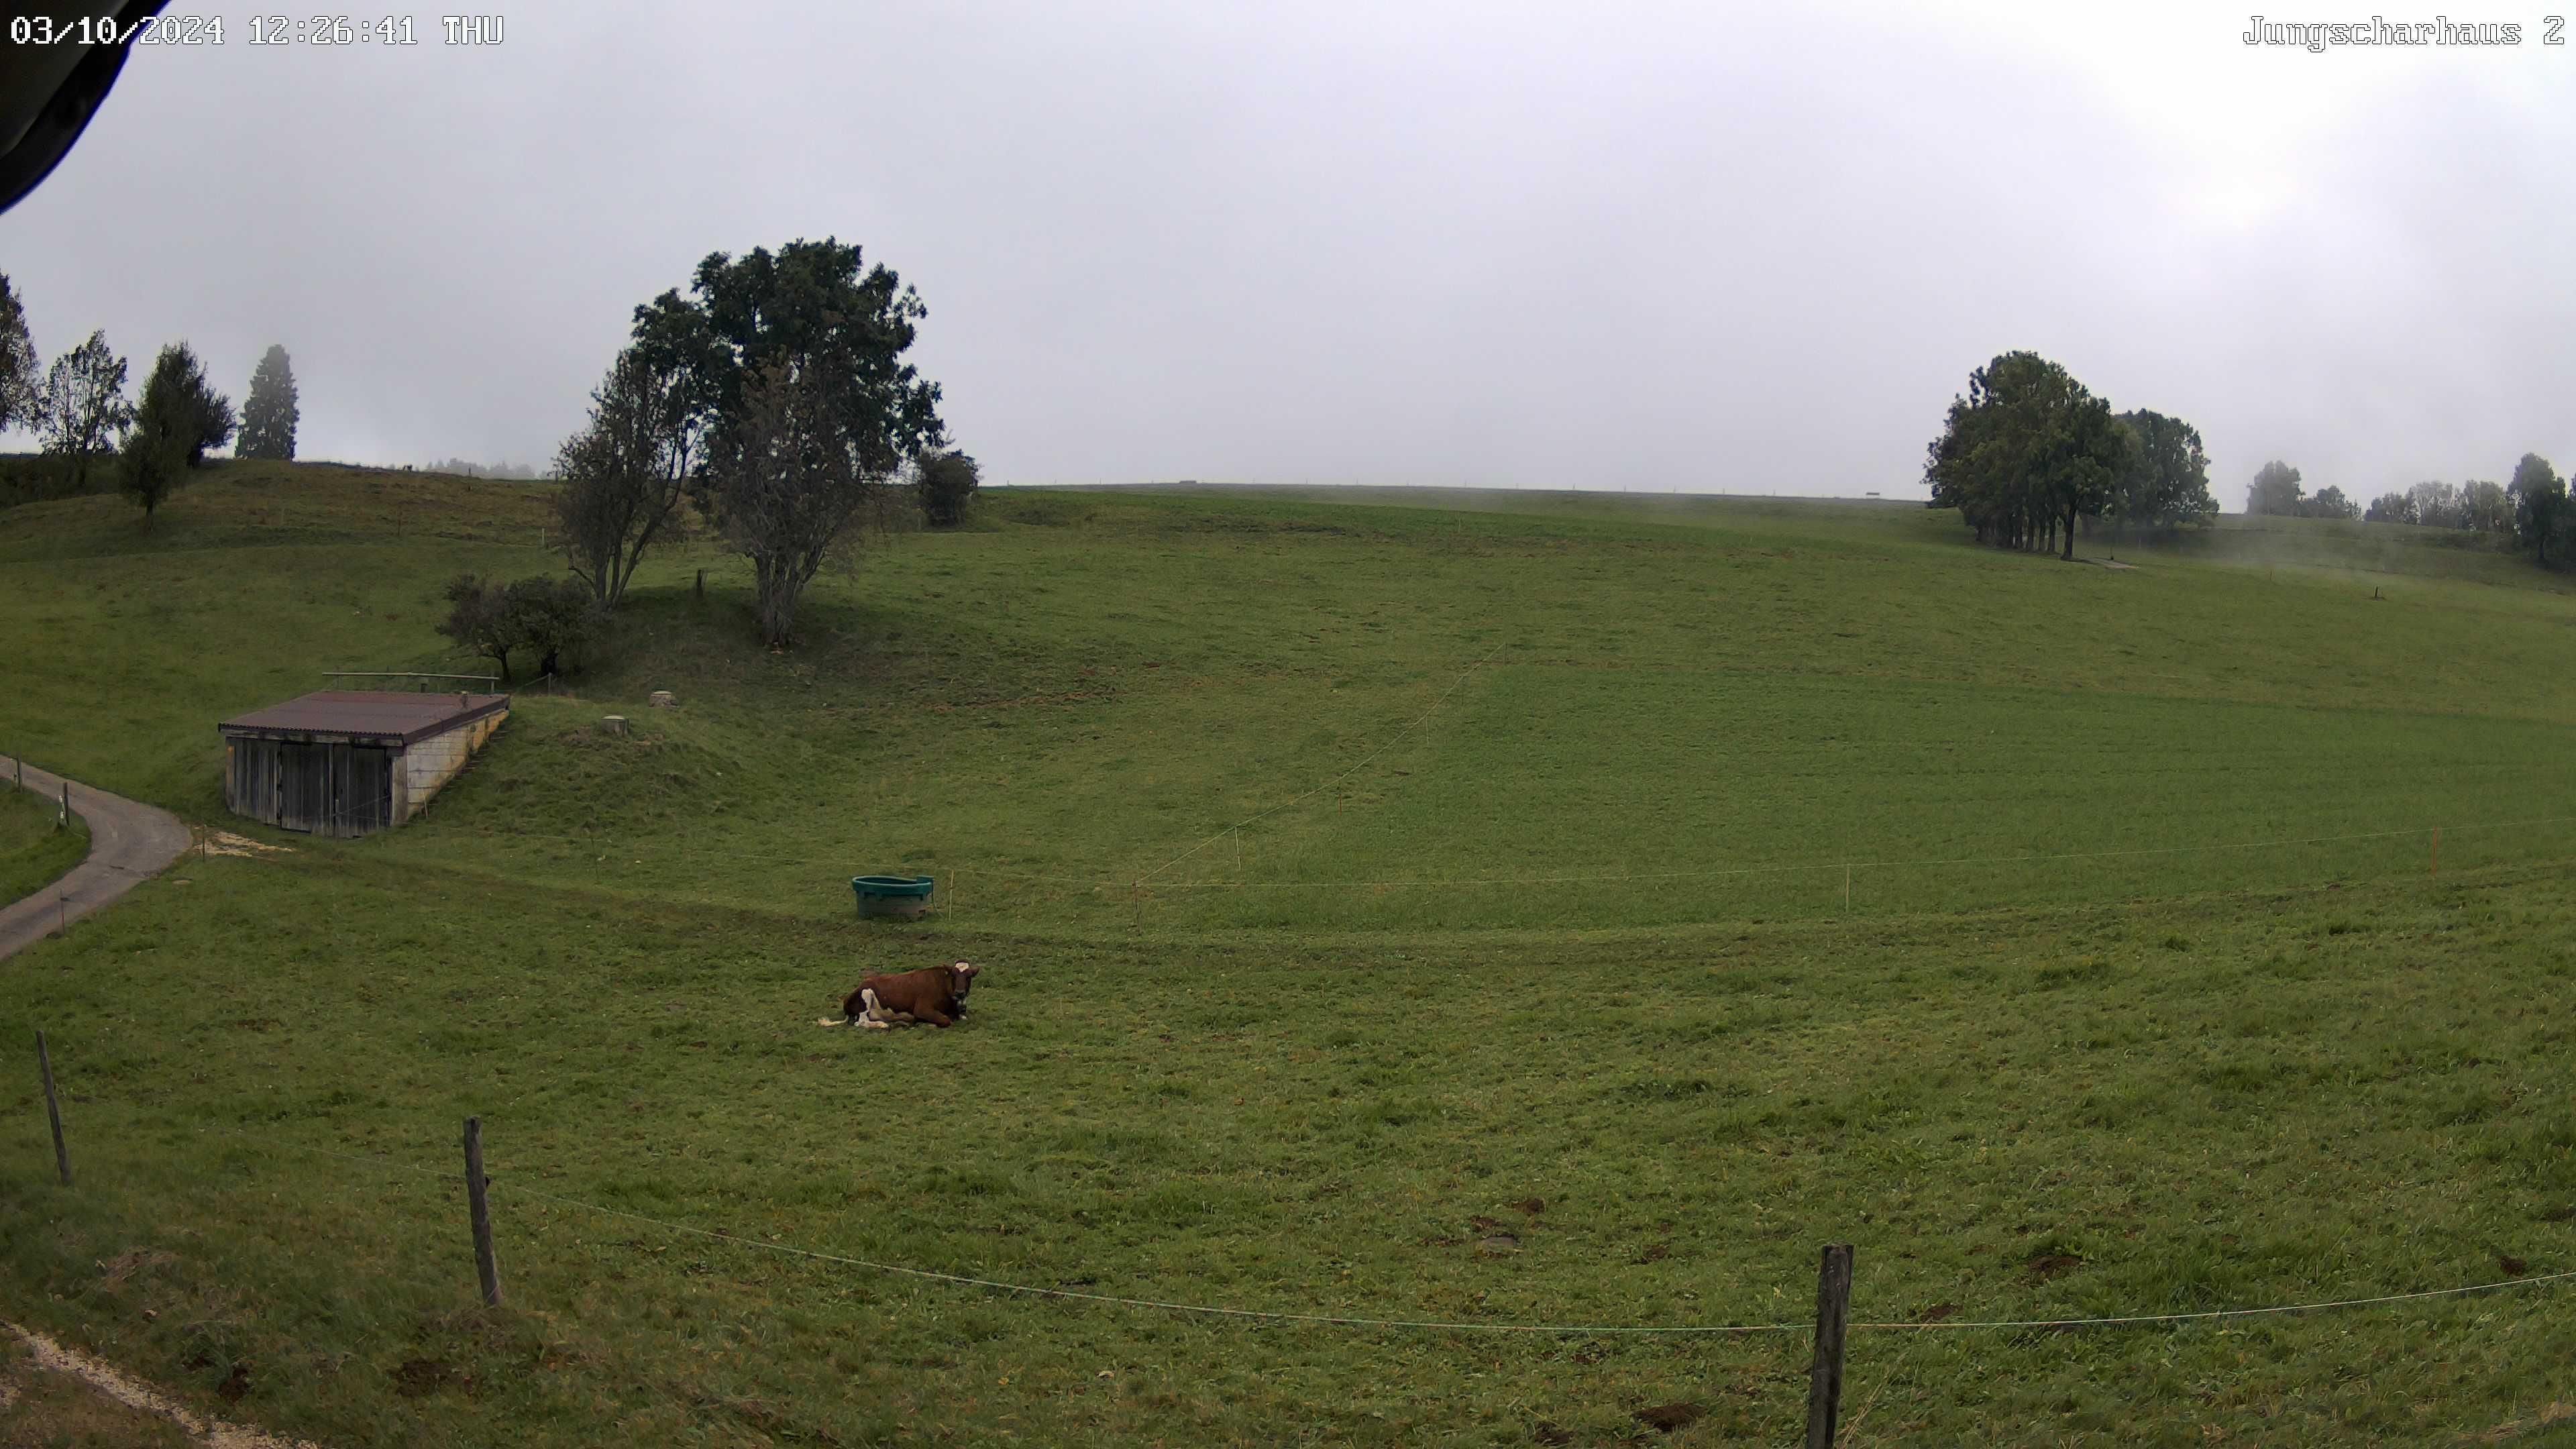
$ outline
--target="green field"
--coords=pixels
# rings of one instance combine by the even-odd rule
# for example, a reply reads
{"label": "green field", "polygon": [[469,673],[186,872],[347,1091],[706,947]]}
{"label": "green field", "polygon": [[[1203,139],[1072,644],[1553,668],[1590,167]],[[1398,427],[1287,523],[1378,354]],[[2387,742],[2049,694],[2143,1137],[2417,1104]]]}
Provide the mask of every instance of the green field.
{"label": "green field", "polygon": [[88,830],[75,814],[69,829],[57,829],[57,805],[15,786],[9,779],[0,778],[0,904],[31,894],[60,877],[88,853]]}
{"label": "green field", "polygon": [[[774,1246],[1113,1297],[1443,1324],[1793,1325],[1811,1314],[1816,1245],[1855,1242],[1857,1320],[2016,1320],[2200,1311],[2453,1287],[2576,1269],[2576,1106],[2565,1091],[2576,804],[2553,751],[2575,595],[2518,560],[2394,527],[2225,528],[2117,571],[1972,548],[1953,518],[1914,507],[1772,500],[1162,491],[995,494],[969,530],[885,538],[820,584],[796,652],[753,647],[741,569],[701,540],[650,563],[616,645],[569,692],[522,692],[508,727],[420,823],[359,843],[242,831],[287,852],[192,859],[0,975],[0,1034],[52,1040],[81,1186],[56,1189],[30,1063],[0,1142],[0,1309],[239,1417],[329,1443],[1420,1443],[1791,1442],[1804,1407],[1804,1329],[1735,1336],[1493,1333],[1203,1317],[903,1278]],[[220,821],[216,719],[317,686],[324,670],[473,669],[430,630],[449,574],[543,569],[541,485],[245,465],[182,492],[146,534],[113,498],[0,510],[0,736],[75,778]],[[2542,1431],[2576,1345],[2560,1285],[2320,1314],[2083,1331],[1856,1330],[1844,1443],[2440,1442]],[[812,1025],[860,973],[962,957],[988,966],[964,1029],[860,1035]],[[485,1120],[507,1304],[476,1307],[454,1158],[463,1115]],[[852,920],[848,875],[936,872],[938,909],[911,927]],[[1635,1415],[1677,1403],[1698,1415],[1666,1436]]]}

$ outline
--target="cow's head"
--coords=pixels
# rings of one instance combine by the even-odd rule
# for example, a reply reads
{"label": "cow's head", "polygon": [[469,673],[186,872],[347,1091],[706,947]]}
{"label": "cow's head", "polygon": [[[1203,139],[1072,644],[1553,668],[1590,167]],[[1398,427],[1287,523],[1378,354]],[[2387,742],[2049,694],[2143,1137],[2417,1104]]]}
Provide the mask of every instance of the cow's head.
{"label": "cow's head", "polygon": [[981,969],[968,961],[956,961],[949,966],[956,1000],[962,1004],[968,996],[974,979]]}

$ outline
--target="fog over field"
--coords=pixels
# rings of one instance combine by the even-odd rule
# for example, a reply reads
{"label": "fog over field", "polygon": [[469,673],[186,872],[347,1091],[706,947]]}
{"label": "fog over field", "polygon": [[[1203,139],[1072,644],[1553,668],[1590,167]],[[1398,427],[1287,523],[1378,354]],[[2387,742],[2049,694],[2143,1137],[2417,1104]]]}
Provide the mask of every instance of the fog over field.
{"label": "fog over field", "polygon": [[283,341],[303,389],[302,457],[542,462],[573,424],[640,300],[684,282],[701,255],[836,233],[917,284],[930,309],[915,357],[947,389],[943,414],[995,483],[1188,478],[1918,495],[1922,450],[1969,370],[2010,347],[2041,351],[2121,407],[2153,407],[2199,425],[2225,507],[2268,455],[2360,500],[2425,478],[2504,477],[2520,453],[2576,454],[2576,288],[2565,260],[2576,181],[2576,57],[2527,14],[2520,46],[2309,50],[2246,44],[2242,9],[1632,5],[1416,4],[603,5],[558,1],[507,11],[500,45],[450,48],[426,11],[415,48],[254,46],[238,9],[220,47],[142,51],[63,170],[0,223],[0,255],[48,357],[100,326],[140,373],[159,344],[185,335],[236,400],[262,347]]}

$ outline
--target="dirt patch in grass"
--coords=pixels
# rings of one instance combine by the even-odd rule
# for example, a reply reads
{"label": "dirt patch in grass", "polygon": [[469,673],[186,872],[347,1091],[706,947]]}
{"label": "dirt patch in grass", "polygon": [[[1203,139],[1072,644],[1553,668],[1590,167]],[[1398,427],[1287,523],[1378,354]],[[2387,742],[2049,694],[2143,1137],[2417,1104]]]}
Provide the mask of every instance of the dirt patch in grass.
{"label": "dirt patch in grass", "polygon": [[100,1265],[102,1274],[99,1285],[110,1287],[119,1285],[139,1271],[178,1262],[175,1254],[153,1249],[133,1249],[108,1259]]}
{"label": "dirt patch in grass", "polygon": [[406,1398],[420,1397],[446,1388],[463,1386],[469,1380],[452,1366],[441,1360],[416,1358],[407,1360],[395,1368],[390,1374],[397,1394]]}
{"label": "dirt patch in grass", "polygon": [[2082,1266],[2085,1260],[2076,1254],[2062,1253],[2042,1253],[2029,1260],[2026,1267],[2032,1281],[2043,1283]]}
{"label": "dirt patch in grass", "polygon": [[254,858],[278,854],[294,853],[294,847],[266,844],[227,831],[210,830],[203,837],[201,848],[203,854],[214,856],[232,856]]}
{"label": "dirt patch in grass", "polygon": [[1706,1408],[1696,1401],[1680,1401],[1636,1410],[1633,1417],[1639,1422],[1662,1433],[1672,1433],[1691,1424],[1705,1416]]}

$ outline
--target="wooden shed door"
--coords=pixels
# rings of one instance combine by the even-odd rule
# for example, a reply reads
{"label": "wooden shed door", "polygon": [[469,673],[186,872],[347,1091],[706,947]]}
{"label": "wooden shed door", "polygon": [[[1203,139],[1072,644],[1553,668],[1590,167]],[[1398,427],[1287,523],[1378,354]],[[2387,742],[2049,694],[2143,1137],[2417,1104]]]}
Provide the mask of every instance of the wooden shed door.
{"label": "wooden shed door", "polygon": [[360,836],[390,824],[393,774],[388,751],[377,747],[285,741],[276,743],[277,824],[285,829],[335,836]]}
{"label": "wooden shed door", "polygon": [[279,801],[277,824],[284,829],[309,832],[327,824],[331,813],[329,745],[281,740],[277,746]]}
{"label": "wooden shed door", "polygon": [[332,747],[332,772],[335,823],[328,833],[353,836],[368,833],[390,824],[391,782],[387,751],[377,747],[338,745]]}

